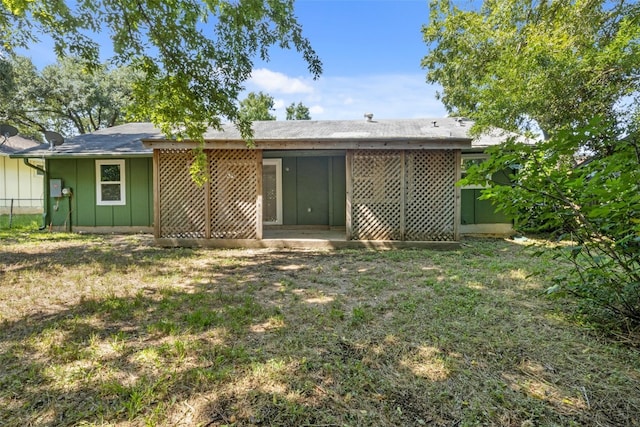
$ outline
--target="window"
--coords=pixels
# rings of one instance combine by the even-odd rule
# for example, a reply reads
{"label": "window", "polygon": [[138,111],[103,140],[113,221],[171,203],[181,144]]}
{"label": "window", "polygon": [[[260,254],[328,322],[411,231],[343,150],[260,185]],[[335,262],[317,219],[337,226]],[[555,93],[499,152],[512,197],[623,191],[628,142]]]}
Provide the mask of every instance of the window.
{"label": "window", "polygon": [[273,224],[282,225],[282,159],[263,159],[263,223],[269,225]]}
{"label": "window", "polygon": [[97,195],[96,199],[98,205],[125,205],[126,201],[125,194],[125,160],[96,160],[96,175]]}
{"label": "window", "polygon": [[[472,166],[478,165],[484,161],[488,158],[486,155],[464,155],[463,153],[462,159],[461,178],[465,178],[467,169]],[[488,185],[468,185],[461,188],[468,189],[479,189],[486,188]],[[488,182],[491,177],[487,177]]]}

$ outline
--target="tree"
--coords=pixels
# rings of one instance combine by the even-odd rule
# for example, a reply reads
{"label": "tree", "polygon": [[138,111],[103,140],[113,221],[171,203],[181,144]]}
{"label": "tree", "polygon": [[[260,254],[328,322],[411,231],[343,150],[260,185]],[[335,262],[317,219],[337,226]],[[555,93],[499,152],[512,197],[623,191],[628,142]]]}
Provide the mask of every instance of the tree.
{"label": "tree", "polygon": [[247,97],[241,101],[239,109],[240,117],[251,122],[254,121],[265,121],[276,120],[276,116],[272,115],[270,111],[274,111],[274,101],[273,97],[262,92],[257,93],[253,92],[250,92]]}
{"label": "tree", "polygon": [[23,134],[41,138],[41,133],[46,130],[54,130],[67,135],[80,134],[123,123],[126,110],[131,107],[131,95],[135,74],[127,67],[111,69],[105,64],[101,64],[88,73],[83,62],[75,58],[64,58],[56,64],[46,66],[40,73],[34,66],[29,58],[16,56],[9,61],[1,61],[9,70],[5,84],[9,89],[5,93],[0,109],[2,120],[16,125]]}
{"label": "tree", "polygon": [[298,104],[292,103],[286,108],[286,120],[311,120],[309,108],[300,102]]}
{"label": "tree", "polygon": [[110,34],[116,63],[130,65],[139,77],[133,89],[134,111],[136,117],[148,118],[168,135],[201,140],[207,127],[219,128],[224,117],[235,123],[246,138],[251,136],[250,122],[239,115],[237,99],[245,81],[250,77],[255,58],[269,59],[269,47],[294,48],[302,54],[312,75],[317,78],[322,70],[321,63],[294,16],[293,0],[220,0],[216,1],[174,0],[158,2],[120,1],[106,0],[71,2],[35,0],[3,0],[0,10],[0,42],[9,50],[19,46],[26,46],[35,41],[36,33],[52,37],[56,54],[78,56],[95,68],[99,63],[99,47],[92,36],[101,31]]}
{"label": "tree", "polygon": [[638,93],[640,65],[638,61],[640,5],[622,0],[614,3],[603,0],[570,1],[486,0],[479,10],[464,11],[455,7],[447,0],[438,0],[431,3],[430,23],[423,28],[424,39],[431,49],[421,64],[428,69],[427,81],[442,85],[441,99],[450,112],[474,118],[480,129],[495,126],[514,131],[540,128],[547,137],[567,126],[579,127],[588,124],[593,117],[600,116],[615,120],[618,113],[614,107],[626,96]]}
{"label": "tree", "polygon": [[514,131],[542,130],[544,139],[534,144],[513,140],[489,150],[490,156],[487,161],[469,170],[463,184],[486,183],[486,177],[503,170],[512,170],[510,186],[492,182],[482,195],[515,219],[517,228],[553,231],[559,239],[568,238],[574,244],[557,248],[573,265],[570,275],[557,278],[557,284],[548,290],[555,294],[568,292],[579,296],[591,313],[605,314],[608,319],[640,325],[640,129],[638,95],[640,91],[640,7],[637,3],[597,1],[558,1],[486,0],[479,10],[462,11],[444,0],[432,3],[430,23],[422,30],[431,50],[422,62],[428,70],[427,80],[442,85],[442,99],[448,111],[476,119],[478,134],[494,126]]}

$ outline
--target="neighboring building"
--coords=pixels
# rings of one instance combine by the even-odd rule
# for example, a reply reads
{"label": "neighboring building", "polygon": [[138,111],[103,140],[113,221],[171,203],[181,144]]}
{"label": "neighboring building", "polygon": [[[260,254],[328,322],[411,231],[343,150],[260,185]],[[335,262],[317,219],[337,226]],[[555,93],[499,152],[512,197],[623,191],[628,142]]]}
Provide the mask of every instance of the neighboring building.
{"label": "neighboring building", "polygon": [[[468,216],[461,208],[461,189],[454,184],[460,178],[463,152],[473,150],[468,131],[471,123],[448,118],[435,119],[344,121],[271,121],[254,123],[254,146],[250,148],[232,125],[224,125],[222,131],[209,131],[204,136],[204,146],[190,142],[168,140],[149,123],[126,124],[73,138],[53,150],[41,149],[24,151],[12,157],[45,158],[47,174],[47,222],[52,226],[76,231],[153,232],[158,243],[166,245],[207,245],[216,246],[255,245],[276,235],[286,238],[305,231],[328,232],[346,242],[392,241],[397,242],[456,242],[459,237],[462,217]],[[194,148],[201,148],[205,155],[209,180],[202,188],[194,183],[189,173]]]}
{"label": "neighboring building", "polygon": [[[18,136],[14,136],[6,138],[0,134],[0,214],[34,214],[43,212],[43,171],[28,166],[20,159],[15,159],[8,157],[12,154],[31,148],[42,146],[39,142]],[[43,159],[34,159],[31,163],[41,168],[45,165]]]}

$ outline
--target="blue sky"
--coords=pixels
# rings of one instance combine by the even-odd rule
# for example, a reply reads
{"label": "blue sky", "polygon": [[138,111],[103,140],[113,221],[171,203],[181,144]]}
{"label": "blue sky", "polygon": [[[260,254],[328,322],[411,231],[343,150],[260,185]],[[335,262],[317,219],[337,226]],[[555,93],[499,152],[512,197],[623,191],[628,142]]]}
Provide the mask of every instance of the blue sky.
{"label": "blue sky", "polygon": [[428,50],[422,39],[421,27],[428,22],[428,0],[296,0],[295,10],[304,32],[323,62],[324,72],[319,80],[314,81],[306,69],[306,64],[296,52],[272,50],[271,62],[257,64],[252,78],[246,86],[249,91],[264,91],[275,98],[277,119],[284,119],[285,106],[293,102],[302,102],[310,108],[312,119],[361,119],[366,111],[378,118],[442,117],[447,113],[435,96],[437,88],[426,83],[426,71],[419,66]]}
{"label": "blue sky", "polygon": [[[306,36],[322,60],[324,71],[320,79],[314,81],[299,53],[289,50],[271,49],[269,62],[257,61],[251,80],[246,83],[247,91],[262,91],[274,97],[277,118],[284,121],[286,105],[301,102],[310,108],[312,119],[361,119],[365,113],[373,113],[377,119],[429,117],[442,117],[447,113],[439,100],[435,98],[437,88],[426,83],[426,71],[419,66],[428,50],[422,39],[421,27],[428,22],[428,0],[296,0],[295,12]],[[39,67],[56,61],[52,49],[45,43],[26,52]]]}

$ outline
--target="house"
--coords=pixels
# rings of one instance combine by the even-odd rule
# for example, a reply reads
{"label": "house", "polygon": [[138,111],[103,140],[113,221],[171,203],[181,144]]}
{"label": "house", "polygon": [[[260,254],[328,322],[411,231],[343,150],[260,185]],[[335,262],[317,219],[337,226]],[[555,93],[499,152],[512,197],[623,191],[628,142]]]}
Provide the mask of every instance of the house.
{"label": "house", "polygon": [[[502,213],[496,211],[490,200],[481,200],[480,196],[484,186],[475,185],[461,187],[461,213],[460,234],[465,235],[507,235],[513,233],[513,221]],[[467,168],[488,158],[485,150],[489,147],[499,144],[507,137],[516,137],[523,141],[527,141],[518,135],[497,131],[493,131],[472,139],[471,148],[462,151],[462,176],[464,177]],[[510,182],[508,170],[490,177],[495,181],[502,184]]]}
{"label": "house", "polygon": [[[209,130],[204,136],[205,143],[169,140],[149,123],[131,123],[76,137],[53,149],[34,149],[15,154],[16,158],[45,158],[48,185],[47,220],[52,229],[99,232],[152,232],[160,245],[259,246],[297,236],[318,236],[338,242],[334,246],[380,242],[429,242],[446,246],[459,239],[463,215],[478,222],[486,219],[480,215],[467,216],[460,196],[465,192],[454,184],[460,178],[463,152],[473,153],[472,139],[467,135],[471,123],[452,118],[434,119],[335,121],[271,121],[254,123],[254,145],[250,148],[233,125],[224,125],[222,130]],[[194,183],[189,173],[196,147],[203,150],[209,179],[202,187]]]}
{"label": "house", "polygon": [[43,212],[43,171],[44,161],[40,159],[34,159],[32,163],[38,168],[30,167],[20,159],[12,159],[9,155],[31,148],[41,146],[39,142],[19,136],[8,136],[0,135],[0,214],[35,214]]}

